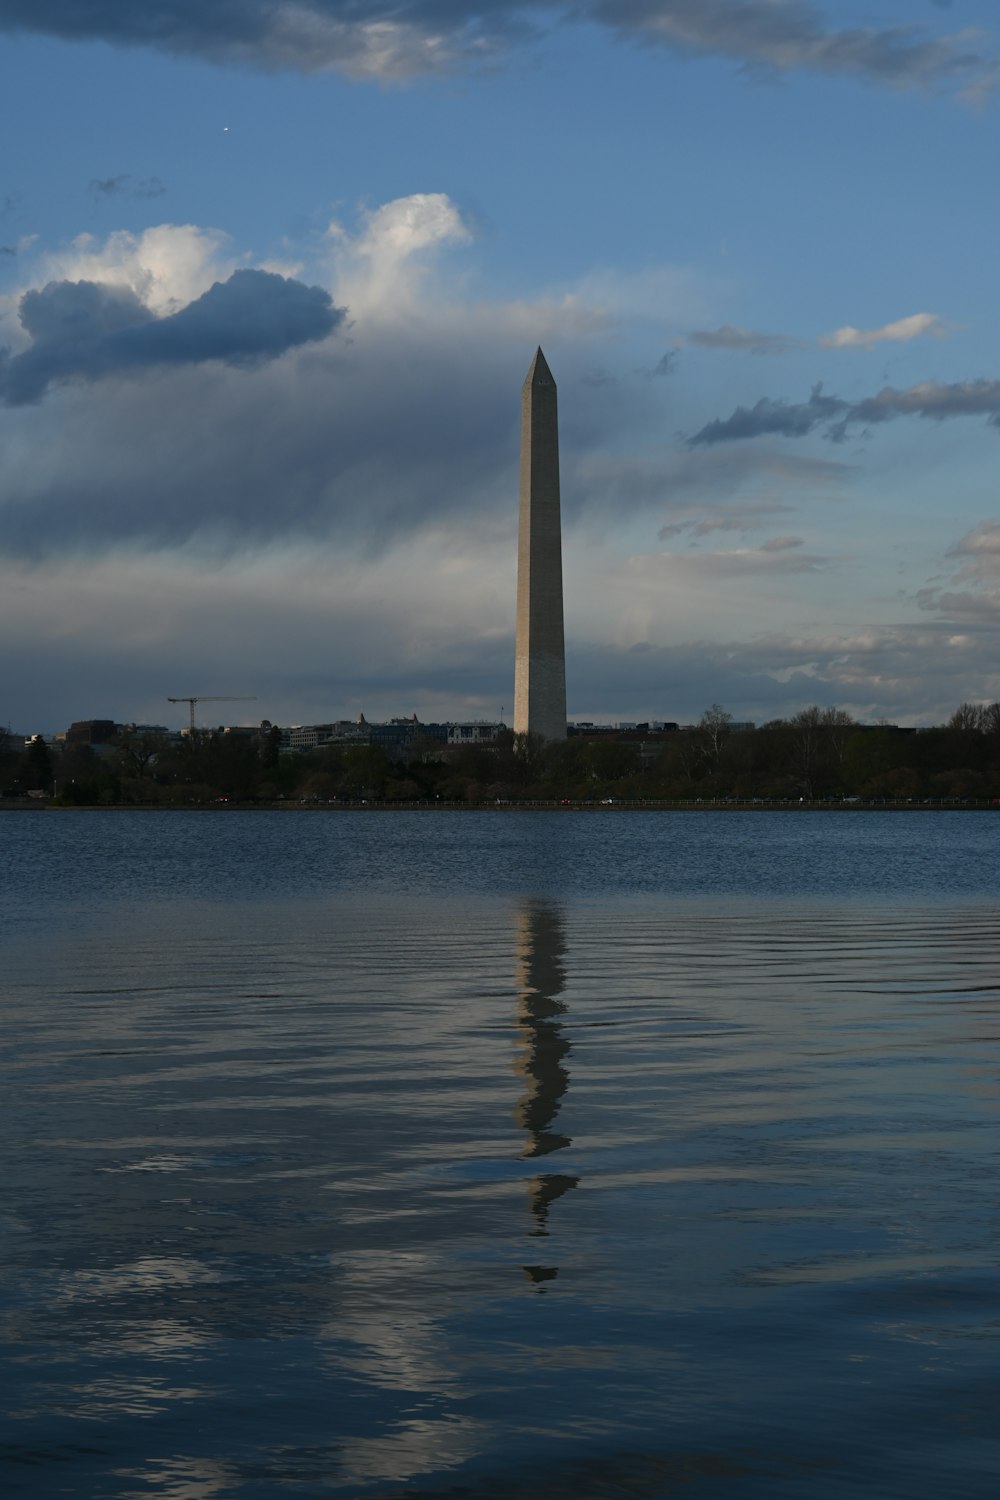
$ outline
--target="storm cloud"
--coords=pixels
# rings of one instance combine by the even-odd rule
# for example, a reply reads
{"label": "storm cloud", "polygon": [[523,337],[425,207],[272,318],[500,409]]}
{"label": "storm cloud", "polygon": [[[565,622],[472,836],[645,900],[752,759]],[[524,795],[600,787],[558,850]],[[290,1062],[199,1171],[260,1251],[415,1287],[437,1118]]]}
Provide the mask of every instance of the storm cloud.
{"label": "storm cloud", "polygon": [[[250,382],[221,361],[161,366],[156,380],[118,380],[100,390],[78,384],[62,393],[57,414],[45,402],[8,414],[0,465],[4,497],[0,553],[34,560],[65,553],[98,555],[110,546],[157,550],[193,546],[199,555],[248,554],[298,541],[336,547],[369,561],[400,541],[459,518],[468,525],[490,518],[516,471],[515,393],[523,373],[523,346],[487,361],[454,343],[416,349],[393,326],[384,332],[360,329],[353,339],[299,352],[259,370]],[[508,507],[505,522],[512,537],[517,507]]]}
{"label": "storm cloud", "polygon": [[170,365],[195,365],[215,361],[237,366],[251,366],[273,360],[290,349],[327,337],[343,319],[344,311],[335,307],[328,291],[268,272],[245,269],[214,285],[187,306],[168,316],[156,318],[131,288],[87,281],[60,281],[24,293],[19,306],[20,323],[32,341],[24,353],[0,357],[0,399],[10,406],[38,402],[52,384],[74,379],[92,381],[139,369]]}
{"label": "storm cloud", "polygon": [[834,441],[842,441],[855,426],[873,426],[905,415],[940,421],[958,417],[986,417],[991,425],[1000,427],[1000,380],[980,379],[948,384],[924,382],[902,391],[888,385],[875,395],[852,403],[828,394],[817,384],[806,403],[791,403],[764,397],[751,407],[738,406],[728,418],[711,420],[688,440],[690,446],[704,446],[768,436],[800,438],[819,432]]}
{"label": "storm cloud", "polygon": [[[619,408],[656,405],[647,381],[630,401],[584,383],[607,325],[604,309],[558,299],[496,304],[457,297],[446,267],[435,269],[435,256],[468,239],[454,205],[442,194],[420,194],[360,213],[355,233],[337,225],[329,262],[315,266],[330,292],[263,271],[232,270],[232,251],[223,234],[167,225],[139,236],[83,237],[55,256],[42,255],[35,290],[20,296],[17,349],[0,369],[0,552],[35,564],[52,557],[184,548],[201,557],[249,556],[277,545],[325,545],[369,562],[405,539],[462,525],[483,528],[489,550],[498,524],[509,539],[517,520],[508,495],[517,460],[517,395],[534,341],[554,350],[564,390],[574,392],[563,413],[566,442],[592,448],[618,422]],[[344,321],[343,306],[351,308],[351,337],[322,339]],[[250,380],[239,366],[259,366]]]}
{"label": "storm cloud", "polygon": [[0,0],[0,29],[139,46],[269,70],[294,69],[309,73],[333,68],[355,77],[401,78],[493,56],[563,17],[591,19],[628,38],[688,55],[727,57],[747,67],[781,73],[798,70],[854,77],[901,89],[946,87],[977,94],[995,86],[997,60],[962,36],[932,36],[912,26],[837,28],[826,23],[822,9],[810,0],[586,0],[574,6],[554,6],[542,0],[484,0],[462,7],[449,0],[302,0],[293,6],[282,0],[232,0],[207,6],[200,0],[88,0]]}

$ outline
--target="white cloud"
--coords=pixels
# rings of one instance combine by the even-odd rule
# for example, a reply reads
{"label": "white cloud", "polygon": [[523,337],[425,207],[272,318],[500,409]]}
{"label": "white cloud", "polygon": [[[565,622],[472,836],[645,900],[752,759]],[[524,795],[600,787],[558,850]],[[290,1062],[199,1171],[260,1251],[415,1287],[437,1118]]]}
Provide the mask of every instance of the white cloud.
{"label": "white cloud", "polygon": [[391,201],[367,214],[364,231],[357,244],[358,253],[375,260],[385,259],[392,263],[408,258],[416,252],[432,245],[467,242],[471,237],[455,205],[445,193],[418,193]]}
{"label": "white cloud", "polygon": [[376,79],[388,82],[423,73],[440,71],[452,65],[458,53],[457,39],[448,35],[446,30],[402,23],[392,18],[342,22],[307,4],[287,0],[272,11],[271,66],[301,68],[305,59],[311,59],[307,69],[335,67],[353,80]]}
{"label": "white cloud", "polygon": [[158,316],[175,312],[205,292],[214,282],[226,279],[234,270],[247,263],[249,257],[233,255],[229,236],[220,230],[190,225],[160,224],[137,234],[116,230],[102,243],[89,233],[76,237],[66,249],[44,255],[32,269],[34,286],[50,280],[87,281],[126,285]]}
{"label": "white cloud", "polygon": [[430,253],[448,246],[467,245],[473,237],[455,204],[445,193],[417,193],[391,201],[363,215],[360,233],[351,235],[338,223],[332,223],[327,231],[333,250],[333,268],[338,297],[349,305],[352,316],[384,322],[398,317],[403,309],[412,309],[425,292]]}
{"label": "white cloud", "polygon": [[904,318],[875,329],[863,330],[847,325],[822,338],[820,342],[823,347],[834,349],[860,348],[868,349],[884,342],[907,342],[921,336],[947,337],[948,327],[941,317],[935,314],[922,312]]}
{"label": "white cloud", "polygon": [[0,298],[0,322],[3,339],[15,353],[27,346],[30,341],[17,316],[23,292],[57,281],[83,281],[128,288],[158,317],[173,314],[199,297],[216,282],[226,280],[235,270],[249,264],[250,256],[233,254],[230,237],[221,230],[190,225],[160,224],[137,234],[119,229],[103,239],[88,233],[78,235],[63,247],[54,250],[38,249],[36,237],[27,245],[18,265],[23,277],[17,290]]}

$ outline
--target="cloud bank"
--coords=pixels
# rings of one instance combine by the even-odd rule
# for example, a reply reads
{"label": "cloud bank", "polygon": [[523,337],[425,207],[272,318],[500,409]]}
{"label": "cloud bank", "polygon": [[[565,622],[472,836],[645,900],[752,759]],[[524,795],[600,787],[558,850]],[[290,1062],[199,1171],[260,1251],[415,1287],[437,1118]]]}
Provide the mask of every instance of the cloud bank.
{"label": "cloud bank", "polygon": [[[185,224],[76,240],[55,253],[35,245],[22,257],[4,377],[17,407],[0,407],[0,663],[19,728],[53,727],[98,713],[163,721],[162,694],[196,688],[189,671],[258,695],[254,713],[286,721],[418,711],[425,717],[494,716],[511,691],[519,388],[536,341],[542,341],[560,385],[572,714],[694,719],[712,698],[757,721],[811,702],[842,705],[865,717],[948,714],[958,699],[992,692],[994,596],[995,523],[984,523],[943,556],[948,586],[898,605],[903,613],[921,606],[920,626],[886,624],[882,598],[870,605],[876,625],[845,625],[845,596],[857,615],[842,507],[865,478],[857,466],[781,447],[781,435],[837,424],[857,405],[816,390],[800,411],[779,402],[755,443],[670,441],[695,399],[682,381],[647,379],[650,363],[698,317],[705,288],[683,268],[650,266],[629,277],[594,276],[517,301],[479,300],[473,279],[450,274],[472,235],[446,195],[424,192],[377,207],[329,230],[303,279],[251,268],[222,233]],[[968,401],[971,388],[918,387],[893,398],[925,415]],[[614,382],[594,386],[592,371],[611,365]],[[751,620],[767,620],[767,637],[747,638]],[[46,719],[60,677],[61,717]]]}
{"label": "cloud bank", "polygon": [[837,28],[811,0],[583,0],[569,7],[540,0],[483,0],[459,7],[450,0],[230,0],[225,4],[206,4],[201,0],[60,0],[0,0],[0,31],[42,33],[68,40],[98,40],[268,70],[293,69],[309,73],[333,68],[351,77],[396,80],[494,57],[544,28],[573,17],[593,21],[635,42],[689,55],[728,58],[746,67],[782,74],[795,70],[857,78],[898,89],[945,88],[976,96],[996,86],[997,60],[972,33],[933,37],[913,26]]}
{"label": "cloud bank", "polygon": [[[366,210],[313,243],[314,260],[303,279],[245,267],[224,234],[190,225],[160,225],[143,233],[80,237],[58,252],[37,248],[7,319],[8,354],[0,368],[0,553],[38,563],[62,554],[96,555],[106,549],[185,549],[217,557],[303,542],[343,549],[367,561],[438,526],[481,528],[484,547],[508,543],[517,519],[508,499],[516,477],[518,391],[535,344],[544,343],[560,381],[565,449],[581,462],[581,482],[566,490],[566,517],[608,530],[611,493],[621,497],[617,519],[656,507],[669,488],[695,495],[700,477],[713,473],[713,494],[727,495],[753,465],[725,463],[722,455],[683,453],[672,469],[654,461],[645,477],[585,463],[614,434],[636,434],[660,408],[664,387],[637,375],[599,388],[586,379],[624,328],[660,343],[700,292],[688,272],[658,265],[620,278],[609,273],[511,301],[480,299],[450,271],[473,237],[454,203],[442,193],[418,193]],[[770,457],[756,467],[779,487],[794,466]]]}
{"label": "cloud bank", "polygon": [[23,353],[0,359],[0,400],[11,406],[40,400],[52,384],[73,379],[95,381],[139,369],[220,361],[230,366],[249,366],[275,359],[288,350],[327,337],[343,319],[343,310],[334,307],[329,292],[263,270],[237,270],[225,283],[217,283],[182,310],[158,319],[130,287],[85,281],[50,282],[40,290],[28,290],[20,300],[19,321],[32,342]]}
{"label": "cloud bank", "polygon": [[[382,560],[376,576],[336,553],[288,555],[234,568],[203,569],[158,553],[123,563],[110,557],[83,569],[76,560],[45,570],[18,570],[0,557],[0,666],[17,729],[62,728],[72,719],[101,715],[164,723],[167,693],[196,690],[190,675],[258,696],[245,717],[283,722],[319,722],[362,710],[373,719],[416,710],[423,717],[493,717],[509,700],[513,670],[513,573],[507,553],[468,558],[469,566],[442,571],[435,538]],[[844,706],[863,719],[944,721],[962,699],[1000,698],[1000,672],[992,645],[1000,614],[983,596],[957,590],[931,600],[917,623],[848,626],[779,624],[750,636],[728,615],[713,632],[709,614],[722,595],[818,589],[823,572],[776,575],[737,557],[696,575],[691,583],[706,604],[703,614],[670,614],[670,586],[682,586],[688,559],[652,559],[615,577],[597,557],[588,560],[571,547],[567,575],[568,677],[572,717],[695,719],[714,698],[740,717],[761,722],[815,703]],[[660,602],[661,618],[630,614],[627,600],[636,594]],[[52,714],[54,684],[61,682],[62,714]],[[594,620],[595,597],[607,614]]]}
{"label": "cloud bank", "polygon": [[679,51],[701,55],[729,57],[749,67],[763,68],[779,73],[798,70],[853,77],[902,89],[950,86],[974,92],[996,86],[997,61],[976,48],[968,35],[933,40],[912,26],[836,28],[826,25],[821,10],[808,0],[597,0],[592,11],[615,29]]}
{"label": "cloud bank", "polygon": [[886,386],[874,396],[851,402],[825,393],[821,385],[814,387],[807,401],[798,404],[764,397],[751,407],[738,406],[728,418],[711,420],[688,440],[690,446],[697,447],[769,436],[800,438],[819,432],[833,441],[843,441],[853,428],[877,425],[906,415],[938,421],[962,417],[986,417],[990,425],[1000,427],[1000,380],[980,379],[948,384],[924,382],[903,390]]}

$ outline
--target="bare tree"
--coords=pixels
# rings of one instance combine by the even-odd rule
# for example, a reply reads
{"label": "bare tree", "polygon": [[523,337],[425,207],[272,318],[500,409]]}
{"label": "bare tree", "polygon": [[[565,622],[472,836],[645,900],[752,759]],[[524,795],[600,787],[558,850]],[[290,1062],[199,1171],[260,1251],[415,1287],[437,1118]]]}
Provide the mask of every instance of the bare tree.
{"label": "bare tree", "polygon": [[697,726],[701,741],[701,750],[704,757],[710,764],[713,771],[717,770],[722,751],[730,732],[733,716],[717,703],[713,703],[702,715]]}
{"label": "bare tree", "polygon": [[816,778],[835,763],[838,771],[842,765],[849,735],[854,726],[854,720],[847,712],[838,708],[822,708],[817,704],[800,711],[792,717],[794,764],[798,779],[806,795],[811,798],[815,793]]}
{"label": "bare tree", "polygon": [[987,728],[989,710],[983,705],[964,701],[956,710],[948,722],[947,729],[963,732],[984,732]]}
{"label": "bare tree", "polygon": [[138,731],[132,726],[127,726],[119,733],[114,742],[120,766],[123,773],[140,779],[144,777],[152,764],[165,748],[167,742],[163,735],[155,732]]}

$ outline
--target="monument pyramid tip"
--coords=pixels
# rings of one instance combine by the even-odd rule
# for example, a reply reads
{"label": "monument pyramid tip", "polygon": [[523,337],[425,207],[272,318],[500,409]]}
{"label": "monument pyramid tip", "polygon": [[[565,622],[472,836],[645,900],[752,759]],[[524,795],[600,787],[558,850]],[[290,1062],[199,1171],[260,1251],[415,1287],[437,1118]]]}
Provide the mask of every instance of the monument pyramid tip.
{"label": "monument pyramid tip", "polygon": [[553,376],[540,346],[538,346],[526,378],[526,384],[555,384]]}

